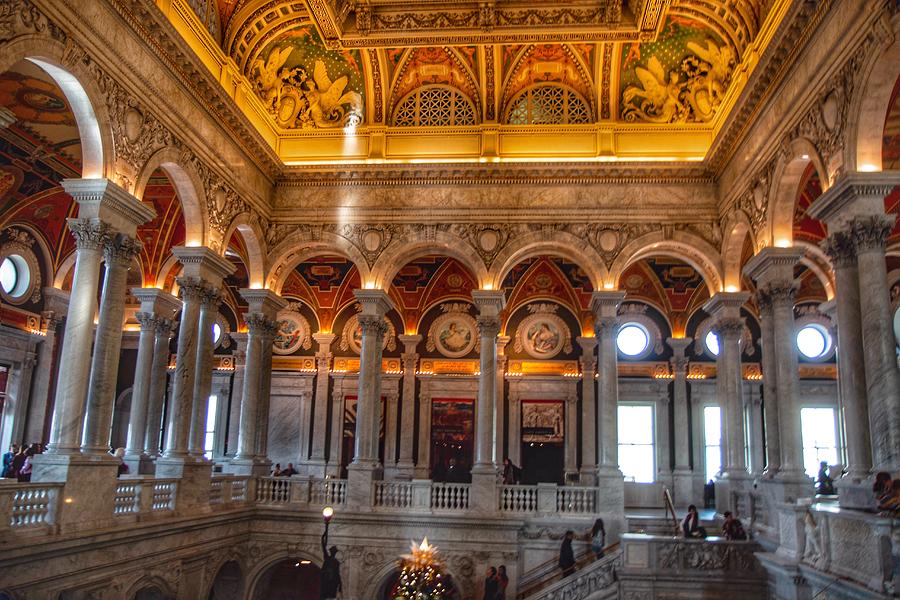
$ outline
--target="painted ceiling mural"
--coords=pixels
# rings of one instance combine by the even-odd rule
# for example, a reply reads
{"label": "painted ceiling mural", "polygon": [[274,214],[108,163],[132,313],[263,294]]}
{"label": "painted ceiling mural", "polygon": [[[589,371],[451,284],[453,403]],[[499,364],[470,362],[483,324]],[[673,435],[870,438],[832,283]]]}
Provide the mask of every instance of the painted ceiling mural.
{"label": "painted ceiling mural", "polygon": [[442,256],[427,256],[412,261],[400,269],[395,276],[389,289],[389,293],[396,306],[400,307],[406,331],[415,331],[421,318],[429,308],[439,302],[452,299],[463,300],[471,300],[471,290],[478,288],[476,280],[469,270],[455,259]]}
{"label": "painted ceiling mural", "polygon": [[793,236],[795,240],[802,240],[816,245],[827,237],[826,225],[820,221],[809,216],[807,212],[810,206],[822,193],[821,181],[814,165],[810,163],[802,175],[795,205],[793,224]]}
{"label": "painted ceiling mural", "polygon": [[[366,123],[366,103],[376,106],[369,118],[377,124],[391,121],[395,105],[418,87],[439,84],[456,88],[472,101],[480,113],[474,122],[501,121],[511,109],[511,102],[528,88],[553,84],[574,90],[588,104],[588,122],[611,119],[629,123],[683,124],[712,122],[732,83],[732,75],[768,15],[772,3],[747,0],[738,9],[727,0],[680,0],[664,7],[652,21],[653,31],[626,33],[622,27],[599,37],[588,31],[570,35],[550,34],[539,43],[491,43],[500,37],[469,44],[454,43],[453,35],[416,37],[418,20],[413,19],[403,28],[410,41],[407,45],[385,45],[373,37],[338,41],[320,1],[219,0],[216,19],[223,34],[216,38],[226,52],[235,60],[278,126],[288,129],[326,129]],[[211,23],[205,0],[191,0]],[[540,21],[531,26],[522,22],[523,39],[529,38]],[[358,19],[359,2],[344,5]],[[577,31],[574,20],[559,23],[570,29]],[[448,22],[447,32],[456,27]],[[535,3],[534,10],[546,10]]]}
{"label": "painted ceiling mural", "polygon": [[361,288],[361,282],[358,271],[352,262],[342,257],[332,256],[319,256],[308,260],[298,265],[287,277],[281,291],[283,297],[297,298],[308,304],[317,315],[321,331],[331,331],[335,318],[342,309],[355,301],[352,290]]}
{"label": "painted ceiling mural", "polygon": [[658,308],[668,320],[674,332],[684,332],[691,315],[709,299],[708,289],[701,275],[690,265],[677,259],[664,257],[654,257],[640,260],[629,266],[622,275],[620,280],[629,300],[642,300]]}
{"label": "painted ceiling mural", "polygon": [[[882,169],[900,170],[900,76],[894,86],[885,121],[883,133],[882,156]],[[900,186],[897,186],[885,200],[885,208],[888,213],[900,215]],[[900,218],[898,218],[890,235],[888,243],[900,241]]]}
{"label": "painted ceiling mural", "polygon": [[[171,248],[185,243],[185,227],[180,200],[172,183],[162,170],[158,169],[152,175],[145,188],[143,200],[151,204],[156,212],[156,217],[138,229],[138,237],[143,245],[140,256],[141,264],[147,286],[155,285],[157,277],[168,277],[167,283],[172,283],[175,273],[161,274],[162,267],[171,255]],[[164,289],[172,289],[170,284]]]}

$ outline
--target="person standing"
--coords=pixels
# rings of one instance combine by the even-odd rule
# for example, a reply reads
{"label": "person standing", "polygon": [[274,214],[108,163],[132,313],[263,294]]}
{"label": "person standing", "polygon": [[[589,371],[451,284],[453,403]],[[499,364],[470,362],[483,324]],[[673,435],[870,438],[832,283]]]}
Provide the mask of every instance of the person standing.
{"label": "person standing", "polygon": [[34,456],[34,452],[32,448],[28,448],[24,453],[24,459],[21,466],[17,472],[17,480],[20,482],[30,482],[32,473],[32,457]]}
{"label": "person standing", "polygon": [[725,519],[722,530],[723,536],[730,541],[739,541],[748,539],[746,533],[740,520],[734,517],[731,511],[725,511],[724,514]]}
{"label": "person standing", "polygon": [[2,472],[0,472],[0,477],[7,478],[15,477],[15,475],[12,471],[12,465],[15,457],[19,450],[19,446],[16,444],[11,444],[8,452],[3,455],[2,466]]}
{"label": "person standing", "polygon": [[682,522],[682,529],[685,538],[706,538],[706,532],[704,528],[699,525],[699,515],[695,505],[690,505],[688,509],[688,513]]}
{"label": "person standing", "polygon": [[509,578],[507,574],[505,565],[499,565],[496,578],[497,584],[497,591],[495,596],[496,600],[505,600],[505,594],[509,582]]}
{"label": "person standing", "polygon": [[600,559],[604,556],[605,538],[605,529],[603,521],[601,518],[597,518],[590,532],[591,548],[595,555],[596,559]]}
{"label": "person standing", "polygon": [[492,566],[490,566],[487,571],[484,583],[484,593],[483,600],[495,600],[498,592],[497,570]]}
{"label": "person standing", "polygon": [[563,578],[575,573],[575,567],[576,563],[572,546],[572,542],[575,536],[574,532],[571,530],[567,530],[561,545],[559,559],[559,566],[562,571]]}

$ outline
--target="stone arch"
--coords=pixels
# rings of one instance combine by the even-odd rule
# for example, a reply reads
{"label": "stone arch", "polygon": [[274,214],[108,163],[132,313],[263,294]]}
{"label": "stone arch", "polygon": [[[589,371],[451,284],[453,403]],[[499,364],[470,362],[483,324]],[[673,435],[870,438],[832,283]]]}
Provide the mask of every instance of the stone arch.
{"label": "stone arch", "polygon": [[752,244],[752,230],[749,219],[743,210],[735,210],[729,217],[723,228],[722,256],[723,278],[723,285],[725,290],[739,291],[742,285],[741,281],[742,269],[741,259],[746,238],[750,235]]}
{"label": "stone arch", "polygon": [[832,268],[830,260],[824,252],[816,245],[805,241],[799,240],[794,244],[798,247],[804,249],[806,253],[800,262],[816,275],[825,290],[828,300],[831,300],[835,294],[835,285],[832,275]]}
{"label": "stone arch", "polygon": [[893,19],[893,35],[888,36],[890,43],[872,54],[867,65],[863,67],[864,81],[859,85],[849,108],[848,138],[846,162],[848,171],[882,171],[882,137],[885,119],[893,90],[900,72],[900,19]]}
{"label": "stone arch", "polygon": [[290,236],[270,252],[269,267],[266,277],[265,287],[279,294],[289,274],[297,265],[313,257],[327,255],[336,255],[344,257],[353,262],[359,272],[361,281],[365,284],[371,277],[365,258],[359,250],[345,238],[331,233],[323,232],[314,241],[300,232]]}
{"label": "stone arch", "polygon": [[130,587],[124,597],[128,600],[134,600],[141,592],[156,588],[163,596],[163,598],[175,598],[177,593],[164,578],[154,575],[144,575],[135,581]]}
{"label": "stone arch", "polygon": [[412,237],[404,239],[386,249],[377,259],[372,269],[371,288],[387,290],[398,270],[413,260],[429,255],[446,255],[457,260],[472,273],[479,286],[483,288],[488,276],[487,270],[482,259],[473,248],[457,237],[443,232],[437,232],[433,239],[427,239],[423,237]]}
{"label": "stone arch", "polygon": [[246,593],[245,598],[254,599],[257,587],[263,575],[271,568],[286,560],[296,559],[305,560],[309,560],[312,565],[321,568],[321,559],[303,550],[299,549],[293,552],[268,547],[266,555],[267,560],[261,561],[245,572],[244,579]]}
{"label": "stone arch", "polygon": [[4,43],[0,49],[0,73],[7,71],[16,63],[22,60],[28,60],[44,70],[57,84],[67,99],[78,126],[82,153],[82,178],[110,178],[114,173],[114,146],[108,110],[93,75],[83,63],[68,59],[65,43],[43,35],[28,34]]}
{"label": "stone arch", "polygon": [[176,148],[170,146],[159,150],[150,157],[138,175],[135,186],[134,194],[137,198],[142,199],[147,185],[153,173],[160,168],[166,173],[176,190],[181,204],[183,217],[185,222],[185,246],[201,246],[209,244],[207,200],[203,183],[193,167],[184,162],[182,152]]}
{"label": "stone arch", "polygon": [[[381,600],[379,594],[387,584],[389,580],[398,569],[397,561],[392,561],[385,564],[370,577],[363,598],[377,600]],[[449,575],[457,590],[461,592],[461,580],[457,578],[453,571],[446,563],[443,570]]]}
{"label": "stone arch", "polygon": [[626,245],[616,258],[610,270],[609,280],[614,288],[618,289],[620,277],[627,267],[640,259],[655,256],[667,256],[685,261],[697,270],[704,279],[711,296],[723,289],[719,253],[706,241],[694,235],[680,231],[675,231],[671,239],[667,239],[661,230],[644,235]]}
{"label": "stone arch", "polygon": [[499,289],[506,275],[510,269],[520,262],[536,256],[545,255],[557,256],[570,260],[580,266],[587,274],[595,291],[602,289],[609,276],[602,257],[582,239],[567,232],[554,232],[549,240],[542,232],[533,232],[518,237],[507,245],[494,259],[488,281],[493,289]]}
{"label": "stone arch", "polygon": [[771,229],[769,238],[772,245],[786,247],[793,245],[793,221],[798,189],[807,166],[812,163],[819,177],[824,191],[830,186],[824,161],[814,144],[806,138],[797,138],[790,143],[784,157],[777,164],[769,192],[768,222]]}
{"label": "stone arch", "polygon": [[53,286],[61,290],[69,273],[74,267],[76,259],[76,252],[73,251],[61,262],[53,277]]}
{"label": "stone arch", "polygon": [[[208,571],[212,574],[208,584],[208,589],[202,598],[209,598],[216,589],[216,585],[225,568],[232,564],[237,570],[237,576],[238,578],[236,590],[231,590],[237,592],[236,597],[243,597],[242,596],[246,585],[245,570],[239,558],[230,554],[218,561],[214,569]],[[219,600],[223,598],[235,597],[224,594],[223,596],[216,596],[213,600]]]}
{"label": "stone arch", "polygon": [[221,248],[222,254],[226,251],[228,242],[235,231],[239,232],[245,244],[248,254],[246,267],[249,273],[249,287],[254,288],[263,288],[265,280],[264,264],[266,254],[264,236],[257,220],[249,213],[244,212],[234,218],[225,233]]}

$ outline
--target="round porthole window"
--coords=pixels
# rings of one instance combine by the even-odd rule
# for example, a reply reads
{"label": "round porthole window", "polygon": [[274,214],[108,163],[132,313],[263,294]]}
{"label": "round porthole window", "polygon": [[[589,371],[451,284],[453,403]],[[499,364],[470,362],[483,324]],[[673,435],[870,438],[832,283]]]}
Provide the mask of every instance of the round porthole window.
{"label": "round porthole window", "polygon": [[821,358],[831,350],[831,337],[827,330],[820,325],[815,324],[811,324],[802,327],[798,332],[796,338],[797,347],[799,351],[805,358],[814,360]]}
{"label": "round porthole window", "polygon": [[221,339],[222,333],[222,329],[219,323],[213,323],[213,344],[217,346]]}
{"label": "round porthole window", "polygon": [[638,356],[644,353],[649,346],[650,338],[646,329],[640,324],[631,322],[626,324],[620,328],[616,340],[618,350],[625,356]]}
{"label": "round porthole window", "polygon": [[30,288],[31,279],[29,266],[24,257],[14,254],[4,257],[0,263],[0,289],[7,298],[11,300],[16,300],[20,299],[27,294]]}

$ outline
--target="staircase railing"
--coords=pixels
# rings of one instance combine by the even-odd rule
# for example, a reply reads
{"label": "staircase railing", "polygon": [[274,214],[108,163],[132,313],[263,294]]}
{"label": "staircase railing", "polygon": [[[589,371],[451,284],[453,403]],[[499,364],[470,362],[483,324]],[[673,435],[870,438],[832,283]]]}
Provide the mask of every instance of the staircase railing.
{"label": "staircase railing", "polygon": [[558,566],[558,558],[554,558],[544,562],[531,570],[531,572],[545,572],[549,574],[536,581],[531,582],[521,588],[518,593],[517,600],[530,598],[553,585],[556,590],[555,584],[563,580],[568,580],[582,572],[594,568],[594,564],[605,562],[614,554],[618,557],[619,541],[605,547],[603,557],[599,559],[595,558],[595,553],[589,549],[577,558],[575,575],[564,578]]}

